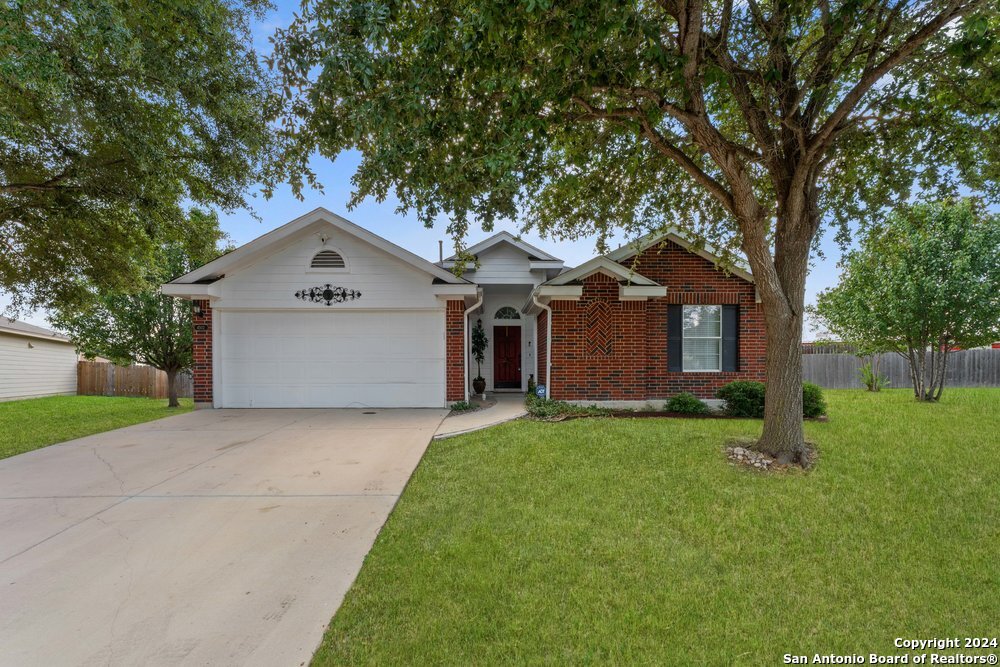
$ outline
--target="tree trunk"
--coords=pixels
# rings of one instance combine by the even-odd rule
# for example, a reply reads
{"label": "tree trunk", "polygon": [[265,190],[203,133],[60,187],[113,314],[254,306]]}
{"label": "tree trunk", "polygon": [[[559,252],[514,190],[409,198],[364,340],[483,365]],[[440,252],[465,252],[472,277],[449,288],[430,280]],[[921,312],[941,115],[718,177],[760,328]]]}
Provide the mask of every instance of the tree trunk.
{"label": "tree trunk", "polygon": [[779,216],[774,251],[774,276],[777,280],[777,284],[767,280],[756,282],[763,306],[766,336],[766,382],[764,423],[762,435],[757,445],[758,450],[775,456],[781,464],[799,461],[805,450],[802,405],[802,354],[801,347],[805,293],[805,284],[812,234],[807,232],[810,227],[809,212],[814,209],[805,202],[798,208],[784,211],[785,221]]}
{"label": "tree trunk", "polygon": [[166,370],[168,389],[168,408],[174,408],[179,407],[179,404],[177,392],[176,378],[178,371],[176,370]]}
{"label": "tree trunk", "polygon": [[802,355],[801,350],[802,318],[800,310],[798,315],[779,321],[765,317],[767,342],[766,355],[766,381],[764,426],[758,449],[777,457],[782,463],[790,463],[798,460],[805,448],[803,424],[802,389]]}

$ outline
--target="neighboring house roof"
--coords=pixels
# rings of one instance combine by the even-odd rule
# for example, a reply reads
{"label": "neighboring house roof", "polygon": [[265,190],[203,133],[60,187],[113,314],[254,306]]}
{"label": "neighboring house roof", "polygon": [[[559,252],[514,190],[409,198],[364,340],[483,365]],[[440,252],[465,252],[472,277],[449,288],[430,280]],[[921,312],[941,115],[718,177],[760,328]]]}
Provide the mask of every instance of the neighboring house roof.
{"label": "neighboring house roof", "polygon": [[0,333],[30,337],[55,341],[70,344],[72,344],[72,340],[68,337],[52,330],[0,316]]}
{"label": "neighboring house roof", "polygon": [[324,208],[320,207],[286,224],[281,226],[193,271],[172,281],[168,285],[204,284],[223,277],[229,272],[249,264],[266,253],[269,248],[292,237],[298,232],[319,222],[325,222],[348,234],[360,239],[447,284],[469,284],[468,280],[459,277],[439,266],[412,253]]}
{"label": "neighboring house roof", "polygon": [[[502,231],[468,248],[465,253],[475,256],[501,243],[507,243],[526,253],[532,261],[563,262],[558,258],[548,253],[519,239],[508,232]],[[439,263],[443,265],[456,262],[458,258],[457,253]]]}
{"label": "neighboring house roof", "polygon": [[606,257],[616,262],[620,262],[633,256],[663,241],[668,240],[703,258],[708,260],[727,271],[750,282],[755,282],[748,266],[740,262],[729,264],[723,264],[721,255],[712,246],[707,244],[702,248],[681,235],[681,231],[675,228],[671,228],[665,231],[648,235],[622,246],[606,255]]}
{"label": "neighboring house roof", "polygon": [[599,256],[573,269],[565,271],[543,284],[548,285],[566,285],[585,278],[598,272],[603,273],[622,281],[637,285],[655,286],[657,283],[604,256]]}

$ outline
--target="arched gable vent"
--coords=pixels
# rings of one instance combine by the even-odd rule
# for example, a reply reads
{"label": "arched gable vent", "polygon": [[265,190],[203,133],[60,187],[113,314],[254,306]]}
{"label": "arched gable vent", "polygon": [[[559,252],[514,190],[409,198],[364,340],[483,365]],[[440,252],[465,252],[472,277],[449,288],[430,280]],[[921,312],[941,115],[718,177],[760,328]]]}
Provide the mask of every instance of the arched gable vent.
{"label": "arched gable vent", "polygon": [[344,269],[346,266],[344,259],[338,252],[331,250],[322,250],[313,257],[311,263],[311,268],[330,269]]}

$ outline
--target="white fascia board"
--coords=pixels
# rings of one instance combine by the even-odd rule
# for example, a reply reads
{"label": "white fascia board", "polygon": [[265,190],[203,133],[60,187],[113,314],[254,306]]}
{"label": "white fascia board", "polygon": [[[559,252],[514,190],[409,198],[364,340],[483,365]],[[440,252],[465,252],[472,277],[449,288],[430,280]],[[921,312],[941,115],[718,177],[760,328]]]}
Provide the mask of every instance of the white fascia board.
{"label": "white fascia board", "polygon": [[564,265],[562,261],[530,261],[529,266],[530,270],[540,270],[561,269]]}
{"label": "white fascia board", "polygon": [[438,284],[432,285],[432,293],[436,296],[476,296],[478,289],[478,285],[471,283],[465,283],[463,284]]}
{"label": "white fascia board", "polygon": [[11,329],[0,327],[0,335],[8,335],[35,339],[70,345],[76,345],[73,341],[67,337],[57,334],[45,334],[20,330],[18,329]]}
{"label": "white fascia board", "polygon": [[167,283],[161,286],[161,293],[168,296],[191,299],[215,299],[221,296],[221,287],[215,283],[209,284],[189,284]]}
{"label": "white fascia board", "polygon": [[244,265],[268,248],[288,239],[302,230],[318,222],[325,222],[385,252],[422,271],[451,284],[461,284],[469,282],[456,276],[445,269],[410,252],[324,208],[320,207],[260,237],[173,281],[172,284],[188,284],[212,276],[223,275],[232,268]]}
{"label": "white fascia board", "polygon": [[578,300],[582,297],[583,289],[583,285],[541,285],[536,289],[537,295],[540,299],[561,300]]}
{"label": "white fascia board", "polygon": [[667,286],[653,286],[637,285],[629,286],[621,285],[619,288],[619,299],[624,301],[633,300],[645,300],[651,298],[660,298],[666,296],[667,290]]}
{"label": "white fascia board", "polygon": [[602,272],[618,280],[622,280],[639,285],[655,286],[657,283],[604,256],[599,256],[575,268],[560,274],[548,282],[549,285],[564,285],[568,283],[583,279],[597,272]]}
{"label": "white fascia board", "polygon": [[[539,257],[544,260],[561,262],[562,261],[552,255],[517,238],[508,232],[502,231],[466,249],[466,253],[476,255],[500,243],[505,242],[515,247],[528,255]],[[444,261],[454,260],[457,257],[454,255]]]}
{"label": "white fascia board", "polygon": [[728,267],[723,267],[720,263],[722,258],[714,250],[712,246],[708,245],[704,248],[696,248],[695,245],[679,234],[677,230],[673,229],[664,233],[650,235],[624,245],[605,256],[616,262],[620,262],[633,256],[663,241],[668,240],[697,255],[711,262],[720,268],[749,282],[754,282],[754,278],[747,267],[739,264],[734,264]]}

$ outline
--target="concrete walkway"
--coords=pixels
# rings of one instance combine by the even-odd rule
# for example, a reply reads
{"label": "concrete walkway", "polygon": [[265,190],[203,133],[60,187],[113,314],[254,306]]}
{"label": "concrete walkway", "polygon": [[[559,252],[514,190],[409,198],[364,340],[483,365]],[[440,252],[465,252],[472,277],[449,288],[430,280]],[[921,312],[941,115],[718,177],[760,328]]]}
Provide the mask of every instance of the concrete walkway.
{"label": "concrete walkway", "polygon": [[436,440],[479,430],[521,417],[527,414],[524,405],[524,394],[495,394],[491,397],[497,402],[489,407],[471,412],[452,414],[441,423],[434,436]]}
{"label": "concrete walkway", "polygon": [[369,549],[447,411],[441,410],[203,410],[55,445],[0,461],[0,665],[57,667],[63,665],[230,665],[297,666],[309,662],[325,628],[355,578]]}

